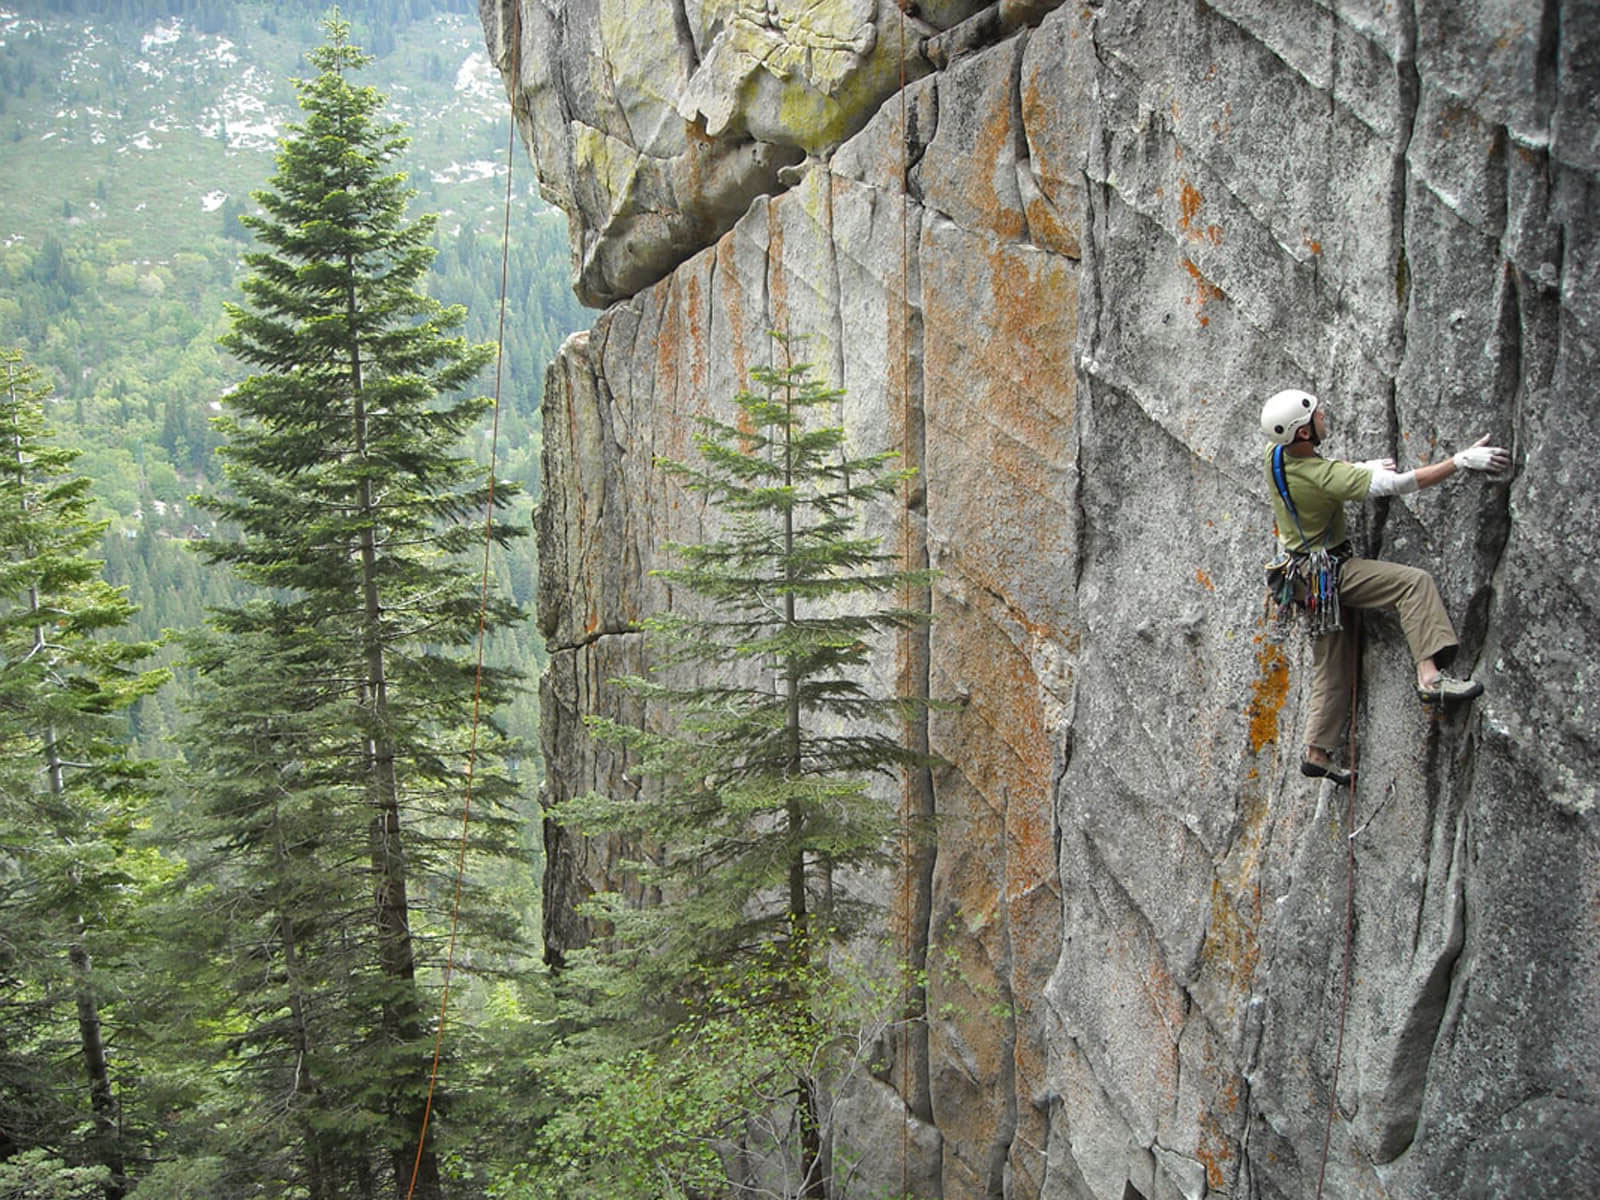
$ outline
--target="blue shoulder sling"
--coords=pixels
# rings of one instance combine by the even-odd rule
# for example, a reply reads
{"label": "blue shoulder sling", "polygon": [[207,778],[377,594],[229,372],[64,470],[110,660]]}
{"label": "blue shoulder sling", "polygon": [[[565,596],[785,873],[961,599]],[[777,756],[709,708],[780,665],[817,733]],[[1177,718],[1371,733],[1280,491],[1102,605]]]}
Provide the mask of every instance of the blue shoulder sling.
{"label": "blue shoulder sling", "polygon": [[1342,626],[1339,598],[1339,559],[1328,551],[1326,530],[1320,547],[1310,548],[1290,492],[1284,462],[1285,448],[1277,445],[1272,452],[1271,466],[1274,483],[1300,537],[1301,551],[1283,552],[1267,568],[1267,615],[1273,640],[1281,640],[1291,625],[1300,622],[1309,636],[1316,637],[1338,631]]}

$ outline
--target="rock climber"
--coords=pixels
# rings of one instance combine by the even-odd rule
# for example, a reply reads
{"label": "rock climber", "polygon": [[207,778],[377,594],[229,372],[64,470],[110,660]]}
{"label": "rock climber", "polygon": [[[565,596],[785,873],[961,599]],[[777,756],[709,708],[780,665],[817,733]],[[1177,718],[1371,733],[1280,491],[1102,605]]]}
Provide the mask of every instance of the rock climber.
{"label": "rock climber", "polygon": [[[1329,430],[1328,408],[1315,395],[1291,388],[1270,396],[1261,410],[1261,429],[1270,443],[1265,466],[1280,546],[1292,562],[1323,551],[1338,565],[1332,568],[1338,607],[1396,610],[1415,663],[1417,694],[1426,703],[1466,702],[1483,692],[1479,681],[1454,678],[1441,669],[1457,649],[1457,638],[1431,574],[1414,567],[1353,556],[1346,531],[1344,502],[1410,493],[1439,484],[1459,470],[1500,473],[1506,470],[1511,460],[1507,450],[1489,445],[1487,436],[1449,458],[1399,474],[1392,458],[1356,463],[1324,458],[1318,452]],[[1347,785],[1351,775],[1330,760],[1348,722],[1354,661],[1353,631],[1340,627],[1313,637],[1314,682],[1301,773]]]}

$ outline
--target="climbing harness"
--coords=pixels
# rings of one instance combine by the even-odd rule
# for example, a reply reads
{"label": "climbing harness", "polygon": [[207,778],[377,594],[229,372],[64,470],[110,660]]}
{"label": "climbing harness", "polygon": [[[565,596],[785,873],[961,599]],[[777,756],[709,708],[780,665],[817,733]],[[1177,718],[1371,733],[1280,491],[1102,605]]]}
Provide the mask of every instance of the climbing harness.
{"label": "climbing harness", "polygon": [[[1350,556],[1348,543],[1329,549],[1325,530],[1322,545],[1309,549],[1282,552],[1266,566],[1266,615],[1269,640],[1275,643],[1284,641],[1292,628],[1298,625],[1312,638],[1339,631],[1343,626],[1339,594],[1339,573],[1342,562]],[[1279,494],[1300,536],[1302,548],[1309,545],[1290,493],[1284,463],[1284,446],[1276,446],[1272,452],[1272,475]]]}
{"label": "climbing harness", "polygon": [[[512,99],[508,136],[494,398],[485,507],[484,549],[481,573],[472,718],[464,783],[464,801],[449,935],[442,977],[442,992],[426,1095],[406,1200],[411,1200],[417,1186],[433,1108],[442,1054],[459,921],[470,823],[480,722],[491,548],[493,541],[497,452],[501,405],[508,281],[509,238],[516,131],[515,103]],[[520,9],[512,4],[512,89],[520,78]]]}

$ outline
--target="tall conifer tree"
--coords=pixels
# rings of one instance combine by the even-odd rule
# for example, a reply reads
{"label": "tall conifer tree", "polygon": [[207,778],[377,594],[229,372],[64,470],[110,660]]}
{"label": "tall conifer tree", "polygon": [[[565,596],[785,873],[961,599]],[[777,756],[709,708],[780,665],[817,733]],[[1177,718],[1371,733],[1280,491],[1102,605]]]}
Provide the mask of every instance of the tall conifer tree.
{"label": "tall conifer tree", "polygon": [[[448,900],[446,839],[458,829],[477,674],[471,648],[479,626],[480,582],[470,550],[481,556],[489,493],[503,506],[513,489],[492,486],[459,445],[490,402],[460,394],[493,353],[455,335],[465,311],[441,306],[419,290],[432,256],[433,218],[407,219],[410,192],[393,166],[407,139],[380,115],[385,98],[349,78],[367,62],[335,10],[325,44],[307,56],[320,74],[297,85],[304,118],[285,141],[269,188],[255,194],[264,215],[242,218],[263,248],[247,256],[246,306],[232,306],[225,346],[256,371],[226,398],[224,460],[229,491],[203,499],[223,531],[202,550],[265,591],[260,600],[214,613],[215,639],[198,643],[197,660],[220,685],[202,710],[196,739],[218,734],[206,756],[215,847],[235,864],[216,877],[242,890],[236,953],[267,958],[276,1001],[245,1009],[263,1109],[289,1092],[299,1117],[262,1134],[298,1159],[297,1179],[316,1196],[372,1194],[379,1185],[424,1200],[440,1195],[437,1155],[421,1134],[431,1042],[418,972],[427,949],[416,938],[425,903]],[[506,743],[492,725],[481,735],[474,790],[474,853],[511,853],[510,780],[492,767]],[[515,690],[516,673],[485,668],[480,679],[484,713]],[[521,619],[510,601],[487,600],[486,628]],[[507,932],[469,904],[464,910],[484,940]],[[502,545],[525,531],[497,522],[492,536]],[[363,937],[350,928],[356,911],[370,919]]]}
{"label": "tall conifer tree", "polygon": [[[17,352],[0,352],[0,425],[6,445],[0,472],[0,930],[0,1001],[6,1012],[0,1047],[0,1155],[37,1146],[106,1166],[105,1195],[112,1200],[125,1192],[126,1142],[103,1012],[103,973],[95,970],[96,944],[118,952],[116,920],[134,886],[128,843],[145,766],[128,759],[124,709],[162,684],[167,672],[135,668],[155,646],[116,637],[136,611],[122,590],[104,583],[94,552],[107,524],[90,518],[90,479],[72,472],[77,452],[52,445],[42,406],[48,390]],[[60,1071],[63,1063],[84,1074],[76,1087]]]}
{"label": "tall conifer tree", "polygon": [[[751,370],[754,387],[737,394],[734,420],[703,419],[695,442],[701,462],[662,461],[665,470],[720,514],[719,536],[706,543],[668,545],[676,564],[657,573],[677,587],[678,606],[645,622],[659,671],[619,682],[668,711],[665,731],[594,720],[597,735],[631,750],[643,787],[633,795],[584,797],[565,806],[558,817],[588,832],[629,834],[652,855],[632,865],[640,881],[660,889],[663,905],[644,909],[601,896],[598,907],[613,937],[597,958],[626,971],[599,970],[600,992],[591,996],[631,1023],[648,1027],[636,1009],[671,1020],[705,1011],[707,983],[724,995],[741,970],[751,975],[746,995],[784,998],[769,1018],[796,1030],[811,1020],[812,990],[826,974],[819,947],[858,928],[863,905],[835,883],[835,872],[882,864],[894,851],[895,812],[871,786],[873,777],[931,765],[901,740],[901,721],[926,699],[882,694],[872,683],[870,660],[887,635],[926,622],[926,614],[896,602],[908,589],[926,585],[928,572],[906,570],[861,528],[865,505],[895,495],[910,473],[892,468],[893,453],[852,454],[843,428],[827,419],[842,395],[795,358],[796,339],[774,334],[777,364]],[[815,1079],[796,1080],[801,1196],[825,1196]]]}

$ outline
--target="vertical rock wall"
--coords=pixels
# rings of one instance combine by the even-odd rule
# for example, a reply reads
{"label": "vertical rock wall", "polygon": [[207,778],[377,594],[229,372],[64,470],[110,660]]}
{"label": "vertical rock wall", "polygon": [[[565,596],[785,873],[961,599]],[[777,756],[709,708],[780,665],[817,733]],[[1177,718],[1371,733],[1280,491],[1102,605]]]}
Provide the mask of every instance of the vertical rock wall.
{"label": "vertical rock wall", "polygon": [[[654,455],[686,457],[692,416],[729,400],[776,326],[812,336],[812,356],[848,394],[843,418],[862,446],[896,445],[922,473],[905,506],[871,515],[888,540],[939,569],[927,644],[897,646],[880,669],[958,705],[931,718],[930,744],[952,764],[898,800],[936,819],[937,840],[890,885],[890,920],[929,961],[932,1019],[881,1088],[849,1100],[848,1137],[877,1151],[852,1196],[902,1184],[926,1196],[1168,1200],[1325,1197],[1574,1197],[1600,1193],[1600,824],[1595,708],[1597,284],[1600,280],[1600,18],[1592,4],[1340,0],[1133,0],[1104,4],[923,5],[905,31],[890,3],[670,5],[653,16],[615,0],[485,3],[485,21],[550,195],[572,213],[579,292],[612,303],[549,369],[539,619],[553,655],[542,693],[551,796],[627,783],[579,722],[620,702],[603,680],[637,666],[636,620],[671,600],[648,575],[662,541],[698,537],[704,511],[653,470]],[[1255,416],[1266,393],[1289,384],[1317,391],[1335,414],[1334,454],[1418,465],[1487,433],[1515,451],[1510,481],[1468,479],[1366,508],[1357,525],[1372,552],[1432,569],[1463,637],[1457,669],[1485,680],[1489,694],[1469,711],[1434,717],[1416,705],[1399,629],[1379,618],[1363,630],[1356,797],[1296,774],[1310,654],[1261,639],[1258,578],[1270,542]],[[609,878],[615,849],[550,828],[547,894],[552,951],[583,939],[572,904]],[[694,162],[718,164],[713,188],[696,188]]]}

